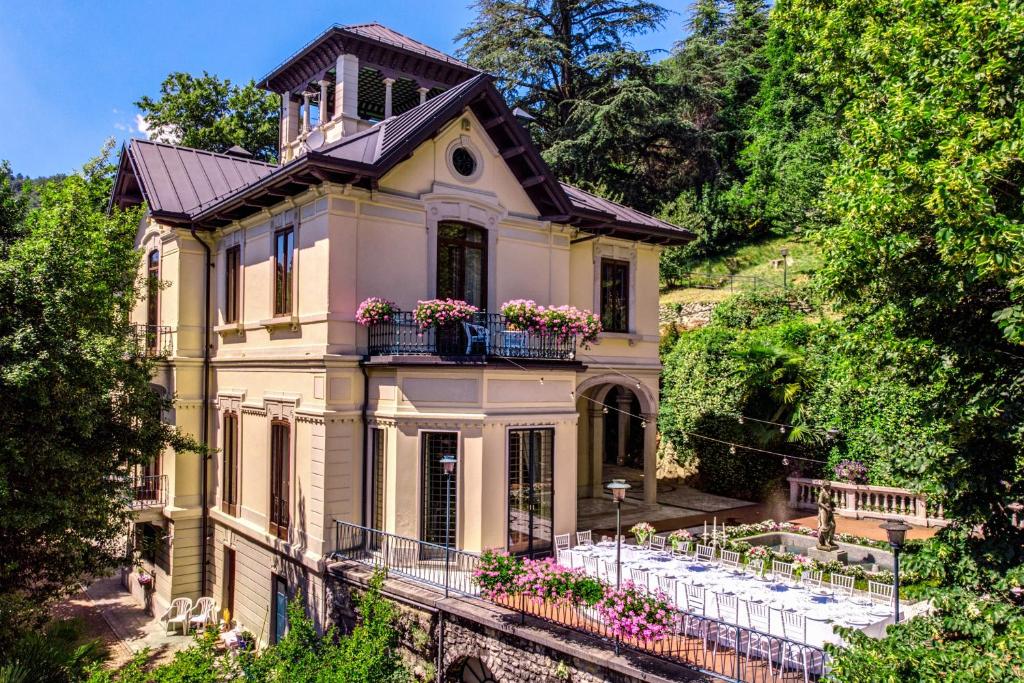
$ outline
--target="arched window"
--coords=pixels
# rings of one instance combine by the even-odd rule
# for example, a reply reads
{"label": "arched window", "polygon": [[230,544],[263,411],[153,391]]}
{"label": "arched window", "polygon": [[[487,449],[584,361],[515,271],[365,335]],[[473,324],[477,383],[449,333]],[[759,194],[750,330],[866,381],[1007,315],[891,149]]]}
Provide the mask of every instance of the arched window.
{"label": "arched window", "polygon": [[438,225],[437,280],[437,297],[442,299],[450,298],[463,300],[481,309],[486,309],[487,281],[487,260],[486,256],[487,238],[485,230],[472,225],[453,222],[445,222]]}

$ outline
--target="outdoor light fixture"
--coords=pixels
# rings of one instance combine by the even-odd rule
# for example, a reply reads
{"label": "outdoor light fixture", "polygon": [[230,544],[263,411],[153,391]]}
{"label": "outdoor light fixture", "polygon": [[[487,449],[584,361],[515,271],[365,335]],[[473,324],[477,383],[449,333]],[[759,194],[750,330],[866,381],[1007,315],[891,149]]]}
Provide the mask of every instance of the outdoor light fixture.
{"label": "outdoor light fixture", "polygon": [[449,597],[449,588],[450,582],[449,578],[450,562],[450,529],[451,495],[451,481],[457,461],[456,457],[450,454],[441,457],[440,460],[446,479],[446,504],[445,527],[445,597]]}
{"label": "outdoor light fixture", "polygon": [[[621,504],[625,498],[627,491],[632,487],[622,479],[615,479],[605,486],[609,490],[616,505],[616,590],[620,588],[621,570]],[[617,655],[619,651],[618,635],[615,639],[615,654]]]}
{"label": "outdoor light fixture", "polygon": [[897,519],[898,520],[889,520],[879,526],[886,531],[889,544],[893,550],[894,560],[894,582],[893,591],[894,623],[898,623],[900,619],[899,604],[899,553],[904,544],[906,536],[906,532],[912,528],[909,524]]}
{"label": "outdoor light fixture", "polygon": [[454,456],[450,455],[444,455],[440,460],[445,475],[451,475],[454,471],[457,460]]}

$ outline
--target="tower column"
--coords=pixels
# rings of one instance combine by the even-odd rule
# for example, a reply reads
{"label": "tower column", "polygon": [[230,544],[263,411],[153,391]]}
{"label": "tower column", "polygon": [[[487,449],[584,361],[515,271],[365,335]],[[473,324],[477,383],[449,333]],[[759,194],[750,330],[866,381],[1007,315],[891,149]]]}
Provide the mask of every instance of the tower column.
{"label": "tower column", "polygon": [[385,88],[384,111],[384,118],[386,119],[391,118],[393,114],[392,101],[392,89],[395,79],[391,78],[384,78],[383,81]]}
{"label": "tower column", "polygon": [[307,92],[303,92],[303,102],[302,107],[303,111],[302,116],[302,130],[301,128],[302,135],[308,133],[310,129],[310,94]]}
{"label": "tower column", "polygon": [[422,104],[426,102],[427,96],[429,89],[425,87],[420,87],[416,89],[419,94],[419,103]]}
{"label": "tower column", "polygon": [[321,126],[328,120],[327,117],[328,91],[329,81],[325,79],[319,81],[320,89],[320,96],[318,104],[319,109],[319,113],[317,125]]}
{"label": "tower column", "polygon": [[358,99],[359,59],[355,55],[347,54],[338,55],[336,63],[335,96],[333,119],[345,119],[353,122],[349,131],[349,123],[345,124],[345,135],[356,131],[354,122],[358,119]]}

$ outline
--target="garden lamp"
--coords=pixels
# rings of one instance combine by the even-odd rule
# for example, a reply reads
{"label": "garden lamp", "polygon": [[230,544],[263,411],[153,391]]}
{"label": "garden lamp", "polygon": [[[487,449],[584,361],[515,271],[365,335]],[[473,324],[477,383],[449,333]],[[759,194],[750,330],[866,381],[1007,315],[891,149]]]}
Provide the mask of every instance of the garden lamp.
{"label": "garden lamp", "polygon": [[893,551],[894,559],[894,579],[893,596],[895,616],[894,617],[894,623],[899,623],[899,553],[905,543],[906,532],[912,528],[909,524],[897,519],[898,520],[889,520],[879,526],[886,531],[887,535],[888,541]]}
{"label": "garden lamp", "polygon": [[451,455],[446,455],[441,457],[440,461],[446,478],[446,504],[445,527],[445,597],[449,596],[450,542],[451,482],[457,460],[455,456]]}
{"label": "garden lamp", "polygon": [[[622,479],[615,479],[605,486],[609,490],[616,505],[616,590],[619,589],[621,581],[621,505],[626,496],[627,491],[632,487]],[[615,638],[615,653],[618,654],[618,637]]]}

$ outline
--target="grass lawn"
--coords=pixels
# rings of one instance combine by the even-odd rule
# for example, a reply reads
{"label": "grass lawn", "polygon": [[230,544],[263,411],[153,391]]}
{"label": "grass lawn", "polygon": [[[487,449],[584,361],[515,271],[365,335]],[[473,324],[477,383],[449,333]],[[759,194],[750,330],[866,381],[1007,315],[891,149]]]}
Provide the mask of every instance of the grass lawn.
{"label": "grass lawn", "polygon": [[[781,259],[780,250],[784,248],[789,249],[787,274],[789,285],[805,283],[812,273],[819,269],[823,262],[820,247],[813,241],[796,236],[766,238],[757,242],[739,246],[731,251],[693,264],[692,272],[703,274],[710,273],[713,279],[728,277],[731,272],[738,277],[735,283],[735,290],[753,286],[752,278],[756,277],[760,286],[781,287],[783,282],[783,271],[781,267],[773,269],[771,261]],[[701,287],[687,287],[663,288],[659,303],[667,304],[722,301],[732,293],[727,282],[724,287],[713,289]]]}

